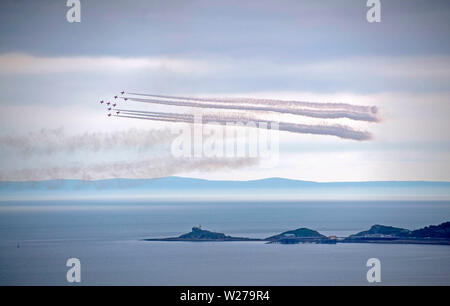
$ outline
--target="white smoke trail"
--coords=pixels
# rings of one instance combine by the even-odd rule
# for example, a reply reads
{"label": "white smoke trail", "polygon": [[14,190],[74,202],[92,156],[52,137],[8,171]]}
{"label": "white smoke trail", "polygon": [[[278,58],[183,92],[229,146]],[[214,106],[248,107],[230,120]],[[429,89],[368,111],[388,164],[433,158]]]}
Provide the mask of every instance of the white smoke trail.
{"label": "white smoke trail", "polygon": [[69,179],[94,180],[117,178],[155,178],[164,177],[191,171],[213,171],[223,169],[238,169],[255,165],[259,162],[258,158],[241,157],[227,158],[208,157],[198,158],[175,158],[171,156],[162,157],[136,161],[121,161],[102,163],[89,164],[85,165],[59,166],[43,168],[27,168],[0,174],[0,181],[31,181],[46,180]]}
{"label": "white smoke trail", "polygon": [[[350,127],[342,125],[313,125],[299,124],[287,122],[277,122],[281,131],[286,131],[295,133],[308,134],[327,135],[334,136],[345,139],[349,139],[361,141],[366,140],[370,140],[372,137],[369,132],[356,130]],[[141,111],[127,110],[122,109],[120,115],[114,115],[117,117],[150,120],[157,121],[174,122],[195,123],[195,116],[190,114],[168,113]],[[264,123],[265,127],[272,123],[271,121],[252,118],[246,119],[241,116],[225,115],[207,114],[202,116],[202,120],[206,120],[205,124],[227,124],[231,122],[245,122],[243,123],[253,122]]]}
{"label": "white smoke trail", "polygon": [[65,152],[86,151],[97,152],[101,150],[112,150],[132,148],[141,151],[151,150],[158,145],[169,144],[176,136],[168,128],[159,130],[145,130],[131,129],[123,131],[107,132],[88,132],[80,134],[69,135],[62,129],[49,130],[45,129],[23,135],[0,135],[0,147],[3,149],[12,149],[25,156],[32,155],[49,155],[60,152]]}
{"label": "white smoke trail", "polygon": [[239,103],[258,104],[275,106],[292,107],[305,107],[319,109],[335,109],[347,110],[355,112],[364,112],[376,114],[378,109],[374,106],[364,106],[356,105],[345,103],[335,103],[325,102],[325,103],[301,101],[291,100],[269,99],[251,98],[205,98],[189,97],[177,96],[159,95],[139,93],[127,93],[125,94],[140,96],[145,96],[159,98],[180,100],[195,101],[209,102],[232,103]]}
{"label": "white smoke trail", "polygon": [[150,103],[177,106],[183,106],[210,109],[224,109],[250,111],[262,111],[298,115],[317,118],[327,119],[348,118],[354,120],[373,122],[377,122],[379,119],[371,112],[360,112],[348,110],[336,109],[318,109],[296,108],[287,107],[279,103],[276,105],[267,105],[245,104],[245,105],[217,103],[206,103],[208,102],[190,100],[188,101],[176,100],[154,99],[134,98],[124,97],[122,98],[137,102]]}

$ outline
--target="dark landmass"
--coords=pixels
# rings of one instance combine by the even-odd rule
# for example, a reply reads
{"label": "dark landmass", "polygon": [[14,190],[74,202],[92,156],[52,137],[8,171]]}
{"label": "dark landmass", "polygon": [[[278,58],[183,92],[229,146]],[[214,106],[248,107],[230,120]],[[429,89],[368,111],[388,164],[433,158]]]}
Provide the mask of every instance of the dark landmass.
{"label": "dark landmass", "polygon": [[368,243],[389,244],[417,244],[440,245],[450,245],[450,240],[441,238],[363,238],[361,239],[345,239],[338,242],[343,243]]}
{"label": "dark landmass", "polygon": [[317,231],[306,228],[300,228],[298,229],[284,232],[280,234],[264,239],[270,243],[292,244],[310,242],[308,243],[336,243],[336,239],[331,239],[321,234]]}
{"label": "dark landmass", "polygon": [[270,237],[266,238],[266,240],[277,240],[281,238],[288,237],[310,238],[327,238],[327,237],[314,230],[313,230],[306,228],[300,228],[298,229],[284,232],[280,234]]}
{"label": "dark landmass", "polygon": [[412,237],[421,238],[425,238],[429,237],[434,238],[441,238],[450,239],[450,222],[446,222],[436,226],[434,225],[428,226],[424,228],[412,231],[411,234]]}
{"label": "dark landmass", "polygon": [[356,234],[350,236],[347,238],[358,238],[370,236],[375,236],[373,237],[380,236],[388,236],[403,237],[407,237],[410,235],[411,231],[407,229],[388,226],[380,225],[373,225],[369,230],[360,232]]}
{"label": "dark landmass", "polygon": [[193,227],[191,232],[175,237],[170,238],[142,239],[145,241],[191,241],[195,242],[206,241],[265,241],[269,243],[291,244],[304,243],[332,244],[341,243],[375,243],[398,244],[427,244],[450,245],[450,222],[446,222],[439,225],[433,225],[420,229],[411,231],[407,229],[381,225],[374,225],[368,230],[346,237],[326,236],[321,234],[317,231],[306,228],[301,228],[289,231],[263,239],[240,237],[234,237],[219,233],[204,230],[200,227]]}
{"label": "dark landmass", "polygon": [[178,237],[167,238],[155,239],[142,239],[145,241],[260,241],[263,239],[256,239],[240,237],[236,237],[228,236],[222,233],[218,233],[205,230],[200,227],[193,227],[191,232],[182,235]]}
{"label": "dark landmass", "polygon": [[411,231],[407,229],[391,227],[390,226],[376,225],[372,226],[368,231],[364,231],[350,236],[344,239],[342,242],[353,243],[379,243],[412,244],[435,244],[450,245],[450,222],[446,222],[439,225],[433,225],[420,229]]}

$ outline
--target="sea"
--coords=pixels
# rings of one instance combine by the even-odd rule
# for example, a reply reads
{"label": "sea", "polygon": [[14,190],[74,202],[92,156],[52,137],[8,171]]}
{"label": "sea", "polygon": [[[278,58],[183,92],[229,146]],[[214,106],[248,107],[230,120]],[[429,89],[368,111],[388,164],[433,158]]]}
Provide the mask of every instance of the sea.
{"label": "sea", "polygon": [[[334,245],[316,244],[283,245],[260,242],[148,242],[141,239],[152,238],[173,237],[190,231],[193,226],[233,236],[263,238],[289,230],[304,227],[316,230],[323,234],[343,237],[365,230],[376,224],[416,229],[429,225],[450,221],[450,201],[312,201],[262,202],[216,201],[182,202],[116,199],[115,200],[0,201],[0,285],[191,285],[195,286],[212,285],[236,286],[289,285],[450,285],[450,246],[440,245],[338,244]],[[67,260],[76,257],[80,263],[81,283],[70,283],[67,279]],[[380,283],[369,283],[367,279],[367,262],[371,257],[380,260]]]}

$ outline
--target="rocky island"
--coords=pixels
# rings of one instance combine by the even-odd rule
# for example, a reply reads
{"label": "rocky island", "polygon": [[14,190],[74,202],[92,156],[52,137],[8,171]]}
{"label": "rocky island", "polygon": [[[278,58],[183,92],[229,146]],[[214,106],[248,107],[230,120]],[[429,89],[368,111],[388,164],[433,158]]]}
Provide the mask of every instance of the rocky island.
{"label": "rocky island", "polygon": [[217,233],[202,229],[201,226],[194,226],[191,232],[181,235],[178,237],[165,238],[155,239],[142,239],[145,241],[260,241],[263,239],[256,239],[240,237],[234,237],[226,235],[222,233]]}
{"label": "rocky island", "polygon": [[328,237],[319,233],[317,231],[306,228],[300,228],[298,229],[284,232],[280,234],[266,238],[265,240],[269,243],[293,244],[302,243],[326,243],[331,244],[336,243],[337,240],[332,237]]}

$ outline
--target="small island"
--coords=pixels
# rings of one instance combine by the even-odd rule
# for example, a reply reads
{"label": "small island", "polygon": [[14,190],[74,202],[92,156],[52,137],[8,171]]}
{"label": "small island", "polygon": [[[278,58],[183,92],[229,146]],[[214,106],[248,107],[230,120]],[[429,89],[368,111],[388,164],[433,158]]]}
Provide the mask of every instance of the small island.
{"label": "small island", "polygon": [[325,244],[348,243],[379,243],[402,244],[427,244],[450,245],[450,222],[446,222],[439,225],[433,225],[411,231],[407,229],[382,225],[373,225],[369,230],[360,232],[347,237],[325,236],[314,230],[306,228],[300,228],[284,232],[264,239],[240,237],[234,237],[223,234],[202,229],[201,226],[194,226],[191,232],[175,237],[168,238],[142,239],[145,241],[190,241],[194,242],[207,241],[216,241],[220,242],[233,241],[265,241],[266,243],[291,244],[306,243]]}
{"label": "small island", "polygon": [[298,229],[284,232],[280,234],[266,238],[265,240],[269,243],[293,244],[302,243],[320,243],[333,244],[338,241],[332,237],[328,237],[319,233],[317,231],[306,228],[300,228]]}
{"label": "small island", "polygon": [[217,233],[202,229],[201,226],[194,226],[191,232],[181,235],[178,237],[165,238],[155,239],[142,239],[145,241],[196,241],[194,242],[201,241],[262,241],[262,239],[256,239],[240,237],[234,237],[226,235],[222,233]]}

